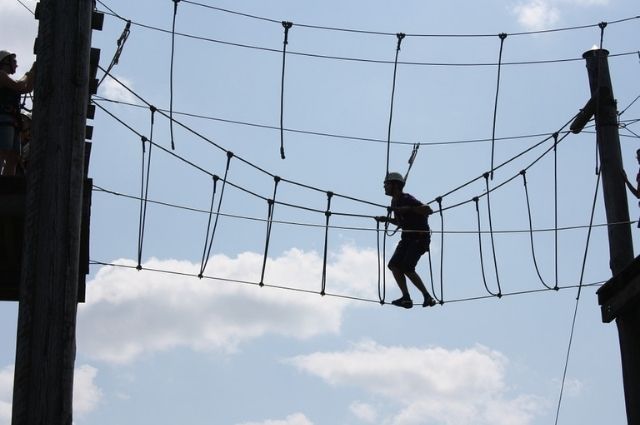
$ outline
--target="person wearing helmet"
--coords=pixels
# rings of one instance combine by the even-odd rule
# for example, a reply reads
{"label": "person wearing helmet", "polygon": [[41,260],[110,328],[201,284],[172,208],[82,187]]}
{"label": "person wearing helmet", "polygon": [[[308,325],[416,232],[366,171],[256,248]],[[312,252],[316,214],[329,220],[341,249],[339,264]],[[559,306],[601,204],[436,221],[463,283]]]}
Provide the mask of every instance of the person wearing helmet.
{"label": "person wearing helmet", "polygon": [[411,309],[413,303],[405,281],[407,277],[420,291],[424,298],[422,306],[427,307],[435,306],[436,302],[427,290],[420,276],[416,273],[415,268],[421,256],[429,250],[430,238],[430,229],[428,223],[428,216],[433,213],[432,209],[404,191],[405,179],[400,173],[392,172],[387,174],[384,183],[385,195],[392,197],[390,209],[393,213],[393,217],[380,216],[374,217],[379,222],[389,222],[396,225],[402,229],[401,238],[388,264],[388,268],[392,271],[393,275],[402,294],[402,298],[392,301],[393,305]]}
{"label": "person wearing helmet", "polygon": [[0,175],[14,175],[20,159],[20,98],[22,94],[33,91],[35,64],[21,79],[15,80],[10,76],[15,73],[18,66],[15,53],[4,50],[0,50]]}

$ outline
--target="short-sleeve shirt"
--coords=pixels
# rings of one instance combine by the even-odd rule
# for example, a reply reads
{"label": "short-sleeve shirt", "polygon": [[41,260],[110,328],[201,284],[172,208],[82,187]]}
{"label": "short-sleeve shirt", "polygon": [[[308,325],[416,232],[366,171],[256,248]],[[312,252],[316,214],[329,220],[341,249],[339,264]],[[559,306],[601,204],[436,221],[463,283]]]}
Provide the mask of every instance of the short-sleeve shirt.
{"label": "short-sleeve shirt", "polygon": [[[394,217],[398,220],[398,225],[402,230],[401,239],[430,239],[430,229],[428,223],[428,215],[419,214],[412,212],[394,212]],[[392,199],[391,207],[405,207],[422,206],[423,204],[414,197],[408,193],[404,193],[397,199]]]}

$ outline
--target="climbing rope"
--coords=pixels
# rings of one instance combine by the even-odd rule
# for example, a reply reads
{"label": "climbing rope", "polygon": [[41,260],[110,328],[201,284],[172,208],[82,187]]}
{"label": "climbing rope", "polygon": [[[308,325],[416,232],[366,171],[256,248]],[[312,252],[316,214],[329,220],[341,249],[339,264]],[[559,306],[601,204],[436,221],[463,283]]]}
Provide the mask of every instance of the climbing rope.
{"label": "climbing rope", "polygon": [[396,82],[398,59],[402,41],[405,37],[405,33],[396,33],[397,41],[397,45],[395,55],[393,76],[392,91],[391,95],[390,108],[388,128],[387,143],[386,160],[386,169],[385,178],[389,173],[390,152],[391,138],[391,134],[393,114],[394,100],[395,94]]}
{"label": "climbing rope", "polygon": [[207,230],[203,252],[200,271],[198,275],[201,279],[203,275],[210,257],[210,255],[220,215],[220,211],[227,182],[227,178],[230,166],[230,162],[234,155],[231,151],[227,151],[227,159],[224,177],[223,179],[221,191],[218,201],[216,216],[210,238],[209,237],[209,227],[213,210],[214,199],[216,190],[216,184],[219,177],[214,175],[213,178],[214,183],[212,197],[211,207],[209,215],[209,223],[207,227]]}
{"label": "climbing rope", "polygon": [[272,198],[267,200],[268,206],[266,233],[263,261],[260,281],[259,285],[264,287],[264,278],[270,240],[273,221],[273,216],[276,196],[278,185],[281,180],[279,176],[274,176],[274,188]]}
{"label": "climbing rope", "polygon": [[[151,158],[153,143],[154,115],[157,109],[153,106],[150,106],[150,135],[148,140],[145,136],[141,137],[142,156],[141,157],[141,174],[140,197],[139,226],[138,236],[137,271],[142,269],[141,263],[144,237],[146,223],[146,215],[148,199],[149,181]],[[149,148],[148,153],[146,153],[145,144],[147,141],[149,144]],[[148,163],[145,166],[145,155]]]}
{"label": "climbing rope", "polygon": [[282,21],[282,25],[284,29],[284,36],[282,54],[282,70],[281,81],[280,114],[280,151],[281,159],[285,159],[284,140],[284,92],[285,74],[286,54],[286,50],[288,43],[288,37],[289,31],[293,24],[292,22]]}
{"label": "climbing rope", "polygon": [[500,82],[502,59],[502,55],[503,51],[504,41],[507,37],[507,33],[499,33],[500,44],[499,55],[497,69],[497,78],[495,99],[494,106],[493,120],[492,131],[491,154],[491,164],[490,171],[491,179],[493,179],[494,167],[495,136],[496,130],[497,110],[498,106],[499,94]]}

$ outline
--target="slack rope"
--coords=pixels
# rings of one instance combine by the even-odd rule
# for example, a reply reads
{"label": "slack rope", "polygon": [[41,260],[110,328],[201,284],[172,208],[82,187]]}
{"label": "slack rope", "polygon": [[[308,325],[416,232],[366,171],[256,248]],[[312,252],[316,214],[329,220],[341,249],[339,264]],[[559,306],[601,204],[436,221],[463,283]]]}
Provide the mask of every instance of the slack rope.
{"label": "slack rope", "polygon": [[[384,278],[385,272],[385,250],[383,247],[382,257],[381,259],[380,244],[380,222],[376,220],[376,236],[377,258],[377,272],[378,296],[380,304],[383,305],[385,304],[386,290],[386,282]],[[383,237],[386,241],[386,235],[383,235]]]}
{"label": "slack rope", "polygon": [[282,21],[282,25],[284,29],[284,36],[282,54],[282,64],[281,87],[280,110],[280,151],[281,159],[285,159],[284,140],[284,94],[285,74],[286,54],[286,50],[288,43],[288,39],[289,29],[293,26],[293,22]]}
{"label": "slack rope", "polygon": [[209,222],[206,235],[200,271],[198,277],[202,279],[205,270],[208,263],[220,215],[220,211],[223,199],[225,187],[226,187],[228,173],[230,166],[230,162],[234,155],[231,151],[227,151],[227,158],[226,167],[219,199],[218,200],[217,210],[213,228],[209,239],[209,227],[213,211],[213,207],[217,180],[220,178],[214,174],[213,179],[214,183],[211,206],[209,217]]}
{"label": "slack rope", "polygon": [[276,196],[278,185],[281,180],[281,178],[277,176],[274,176],[274,187],[273,194],[272,198],[267,200],[268,206],[268,210],[266,231],[266,235],[264,253],[261,275],[259,286],[264,286],[264,277],[266,268],[266,264],[268,256],[268,252],[270,241],[272,227],[273,221],[273,216]]}
{"label": "slack rope", "polygon": [[529,224],[529,231],[531,251],[534,265],[537,274],[540,281],[545,288],[550,289],[557,289],[557,285],[555,288],[548,285],[542,277],[539,268],[537,261],[537,258],[534,246],[534,242],[532,221],[532,217],[530,205],[530,201],[527,182],[526,175],[526,169],[519,172],[523,179],[523,183],[526,200]]}
{"label": "slack rope", "polygon": [[324,247],[323,258],[322,278],[321,283],[321,290],[320,295],[325,296],[326,278],[327,261],[328,251],[328,244],[329,222],[331,214],[330,208],[331,206],[331,200],[333,196],[333,192],[327,192],[327,207],[325,213],[326,220],[325,229]]}
{"label": "slack rope", "polygon": [[172,22],[171,41],[171,49],[170,72],[170,106],[169,113],[170,127],[171,149],[175,150],[174,136],[173,123],[173,74],[174,66],[175,44],[175,28],[176,18],[179,0],[173,0],[174,4],[173,18]]}
{"label": "slack rope", "polygon": [[502,293],[500,285],[499,275],[497,261],[497,257],[495,251],[495,244],[493,228],[492,223],[492,218],[490,198],[489,181],[489,173],[486,173],[482,176],[485,178],[487,198],[487,203],[488,219],[492,250],[494,266],[495,269],[498,292],[497,297],[500,298],[502,297]]}
{"label": "slack rope", "polygon": [[[150,106],[151,115],[150,122],[150,135],[148,140],[145,136],[141,136],[142,148],[141,177],[140,198],[139,225],[138,241],[137,264],[136,269],[141,271],[142,267],[141,265],[144,235],[146,226],[146,215],[148,199],[149,181],[151,158],[153,143],[154,116],[157,109],[153,106]],[[149,150],[147,155],[146,176],[145,175],[145,143],[149,141]]]}
{"label": "slack rope", "polygon": [[[444,294],[443,290],[444,286],[443,284],[444,268],[444,233],[445,235],[444,228],[444,220],[442,204],[442,197],[437,197],[436,200],[438,204],[438,208],[441,220],[441,233],[440,231],[441,239],[440,267],[440,298],[439,302],[442,306],[444,303]],[[434,295],[435,297],[435,290]]]}
{"label": "slack rope", "polygon": [[494,109],[492,130],[491,153],[491,165],[490,170],[491,179],[493,179],[494,167],[495,138],[496,128],[497,113],[499,96],[500,80],[501,73],[502,55],[503,51],[504,41],[507,37],[507,33],[499,33],[500,42],[500,46],[498,62],[496,92],[495,96]]}
{"label": "slack rope", "polygon": [[397,33],[397,46],[395,56],[392,89],[390,107],[389,119],[388,128],[387,147],[386,156],[386,169],[385,178],[389,173],[390,151],[392,122],[396,82],[398,58],[401,47],[401,42],[405,37],[405,33]]}

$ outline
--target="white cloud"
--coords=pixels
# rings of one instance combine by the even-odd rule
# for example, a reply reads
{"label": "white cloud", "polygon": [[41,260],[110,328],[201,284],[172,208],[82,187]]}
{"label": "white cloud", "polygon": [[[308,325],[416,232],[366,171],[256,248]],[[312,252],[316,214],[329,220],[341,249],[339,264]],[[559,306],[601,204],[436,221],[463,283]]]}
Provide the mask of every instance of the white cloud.
{"label": "white cloud", "polygon": [[434,423],[452,425],[482,424],[527,425],[546,405],[539,397],[523,395],[511,399],[507,397],[507,385],[505,381],[507,359],[501,354],[481,346],[463,350],[448,350],[441,348],[386,347],[372,342],[363,342],[345,352],[321,352],[292,358],[288,360],[299,369],[318,376],[332,385],[358,387],[377,396],[381,396],[400,405],[400,411],[388,422],[398,425]]}
{"label": "white cloud", "polygon": [[[102,399],[102,391],[95,385],[94,380],[97,374],[97,369],[88,365],[83,365],[75,369],[74,380],[74,392],[73,396],[74,410],[74,415],[81,417],[86,415],[94,410],[99,404]],[[9,365],[0,371],[0,425],[9,425],[11,421],[12,405],[12,399],[14,372],[14,365]]]}
{"label": "white cloud", "polygon": [[[93,358],[116,363],[130,362],[142,354],[179,347],[188,347],[194,350],[233,352],[241,343],[270,333],[295,338],[307,338],[322,334],[340,332],[342,314],[349,301],[334,299],[322,299],[317,295],[189,277],[119,268],[102,267],[87,287],[87,302],[79,307],[78,328],[79,350]],[[376,254],[373,250],[360,250],[348,246],[332,257],[327,267],[328,281],[327,291],[371,297],[375,297],[377,274],[375,270]],[[318,253],[291,249],[278,258],[268,260],[265,282],[271,282],[307,290],[319,291],[321,281],[322,259]],[[262,254],[246,252],[232,258],[217,254],[209,260],[208,268],[216,277],[246,281],[259,281],[263,258]],[[199,265],[186,261],[152,259],[142,266],[193,274],[198,272]],[[118,263],[134,264],[127,260],[117,260]]]}
{"label": "white cloud", "polygon": [[14,371],[14,365],[10,365],[0,370],[0,425],[9,425],[11,421],[12,405],[12,395]]}
{"label": "white cloud", "polygon": [[263,422],[247,422],[237,425],[314,425],[306,416],[301,413],[296,413],[286,417],[285,419],[281,420],[267,420]]}
{"label": "white cloud", "polygon": [[378,416],[375,407],[369,404],[360,402],[353,402],[349,408],[353,415],[361,421],[368,423],[375,423]]}
{"label": "white cloud", "polygon": [[[109,99],[124,102],[133,103],[136,101],[136,97],[119,83],[114,80],[114,79],[107,76],[100,85],[99,90],[100,95]],[[133,85],[131,81],[120,76],[116,76],[122,83],[133,90]]]}
{"label": "white cloud", "polygon": [[527,30],[540,30],[553,28],[561,19],[563,15],[569,9],[585,7],[602,6],[607,6],[612,0],[527,0],[520,2],[511,8],[513,13],[517,19],[519,24]]}
{"label": "white cloud", "polygon": [[102,399],[103,395],[102,390],[94,383],[98,370],[90,365],[83,365],[75,369],[74,380],[74,392],[73,396],[74,410],[74,414],[81,417],[93,411],[98,406]]}
{"label": "white cloud", "polygon": [[547,0],[532,0],[525,3],[521,3],[513,7],[513,12],[516,16],[519,24],[528,30],[536,30],[549,29],[559,21],[560,17],[560,13],[559,9]]}

